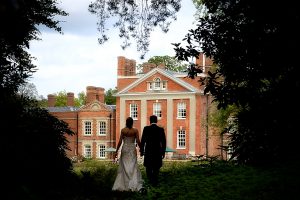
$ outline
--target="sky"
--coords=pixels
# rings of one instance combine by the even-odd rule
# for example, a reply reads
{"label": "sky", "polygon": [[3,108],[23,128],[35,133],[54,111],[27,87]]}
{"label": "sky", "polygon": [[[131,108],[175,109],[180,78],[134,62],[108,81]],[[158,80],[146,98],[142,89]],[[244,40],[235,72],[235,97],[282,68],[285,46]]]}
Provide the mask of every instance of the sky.
{"label": "sky", "polygon": [[59,24],[62,27],[63,35],[50,29],[42,27],[40,29],[41,34],[40,36],[41,40],[31,42],[29,51],[35,59],[33,63],[37,66],[37,70],[28,81],[36,86],[38,94],[46,98],[48,94],[53,94],[61,91],[72,92],[77,96],[81,91],[85,92],[87,86],[103,87],[106,91],[111,88],[114,89],[117,85],[117,56],[124,56],[129,59],[134,59],[139,64],[145,62],[150,58],[154,56],[175,55],[174,47],[171,43],[180,43],[190,29],[195,27],[195,19],[194,15],[196,11],[194,6],[191,0],[182,0],[182,5],[180,10],[177,14],[177,20],[170,25],[170,29],[166,34],[157,28],[151,33],[149,50],[146,54],[144,60],[140,60],[141,53],[136,50],[136,44],[132,40],[132,46],[123,50],[121,47],[122,40],[118,37],[118,29],[110,29],[108,33],[110,38],[105,44],[101,45],[98,42],[99,33],[97,29],[97,16],[92,14],[88,10],[88,6],[92,0],[64,0],[57,6],[70,14],[68,16],[58,18],[63,21]]}

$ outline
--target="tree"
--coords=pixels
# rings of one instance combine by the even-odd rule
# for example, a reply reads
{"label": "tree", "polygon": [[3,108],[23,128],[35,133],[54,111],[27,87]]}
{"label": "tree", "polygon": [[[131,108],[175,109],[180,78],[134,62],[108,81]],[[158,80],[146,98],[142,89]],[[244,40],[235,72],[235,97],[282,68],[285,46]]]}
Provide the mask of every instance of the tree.
{"label": "tree", "polygon": [[58,21],[53,18],[57,15],[68,15],[57,7],[57,0],[51,0],[44,1],[38,0],[4,0],[0,2],[0,105],[1,114],[0,119],[0,125],[2,129],[8,131],[2,135],[3,144],[2,159],[6,164],[2,166],[2,170],[6,173],[2,176],[3,181],[7,183],[4,187],[2,195],[5,197],[9,195],[9,199],[41,199],[47,197],[57,199],[54,195],[59,193],[66,188],[68,184],[72,183],[70,178],[72,166],[69,157],[68,159],[64,151],[68,148],[65,134],[73,134],[67,124],[50,115],[46,110],[39,108],[36,101],[17,94],[18,88],[35,72],[36,68],[32,63],[33,58],[28,52],[30,41],[38,39],[40,25],[44,25],[61,33]]}
{"label": "tree", "polygon": [[164,56],[157,56],[151,57],[148,61],[148,63],[152,63],[156,65],[157,67],[160,64],[164,64],[164,65],[168,71],[169,70],[177,72],[185,72],[187,68],[188,64],[186,64],[182,61],[178,60],[174,57],[173,57],[166,55]]}
{"label": "tree", "polygon": [[1,110],[2,114],[0,117],[2,130],[9,130],[9,133],[2,135],[2,141],[8,141],[2,144],[3,151],[2,158],[7,164],[1,167],[6,172],[2,177],[4,182],[9,183],[3,187],[8,187],[7,191],[11,199],[30,199],[34,197],[37,199],[45,198],[45,195],[54,195],[48,192],[61,191],[67,188],[67,184],[71,184],[72,170],[71,160],[67,158],[65,150],[68,149],[68,142],[66,139],[65,134],[71,135],[74,134],[69,128],[67,123],[56,118],[50,114],[45,109],[39,108],[36,101],[25,96],[10,96],[0,100],[1,105],[6,105]]}
{"label": "tree", "polygon": [[113,95],[117,93],[117,89],[116,88],[114,89],[111,88],[107,90],[105,94],[105,103],[108,105],[116,105],[116,97]]}
{"label": "tree", "polygon": [[[244,0],[238,1],[219,1],[203,0],[198,2],[203,3],[207,10],[199,19],[197,28],[189,31],[184,39],[188,44],[183,48],[181,43],[174,44],[177,58],[181,60],[188,60],[198,56],[201,51],[212,58],[217,65],[217,72],[209,73],[209,77],[200,81],[206,85],[205,92],[210,92],[218,103],[218,108],[225,108],[229,105],[237,105],[239,109],[236,120],[238,127],[232,134],[232,145],[235,157],[242,163],[259,164],[265,164],[282,161],[284,159],[299,159],[296,139],[300,120],[299,114],[292,117],[292,113],[300,113],[297,97],[300,90],[298,53],[299,44],[299,29],[293,29],[299,24],[300,14],[296,11],[299,7],[295,2],[289,1],[282,4],[275,4],[270,1],[262,3],[257,1]],[[189,70],[190,78],[196,78],[196,74],[201,71],[198,66],[190,65]],[[223,81],[217,81],[221,77]]]}
{"label": "tree", "polygon": [[120,46],[124,49],[130,45],[130,40],[135,38],[137,45],[137,50],[141,52],[141,58],[143,58],[145,54],[148,50],[149,44],[150,34],[154,27],[159,26],[163,32],[167,32],[172,20],[176,20],[176,13],[180,10],[181,4],[180,5],[181,0],[150,0],[152,1],[145,0],[137,1],[127,0],[123,1],[119,0],[94,0],[89,6],[89,11],[93,14],[97,15],[98,19],[98,23],[97,23],[100,34],[98,41],[101,45],[109,39],[106,33],[107,29],[106,21],[108,20],[117,19],[113,26],[119,28],[119,35],[122,40],[123,38],[123,44]]}
{"label": "tree", "polygon": [[38,92],[35,85],[32,83],[27,82],[23,83],[23,84],[19,86],[18,90],[18,94],[22,96],[26,96],[32,99],[37,99],[38,97]]}
{"label": "tree", "polygon": [[[60,107],[68,106],[67,105],[67,93],[64,89],[63,91],[58,92],[54,94],[56,97],[56,99],[55,106]],[[86,101],[86,96],[84,92],[83,91],[78,94],[78,98],[75,97],[74,100],[74,106],[79,107],[83,105],[85,105]]]}
{"label": "tree", "polygon": [[38,35],[39,31],[38,29],[39,25],[44,25],[47,27],[52,28],[61,33],[61,29],[58,25],[58,21],[53,19],[55,15],[60,15],[64,16],[68,14],[56,7],[56,0],[43,1],[37,0],[30,0],[26,1],[20,0],[3,0],[0,4],[1,11],[0,14],[0,25],[1,29],[0,36],[0,90],[5,90],[16,91],[20,84],[24,83],[25,79],[31,76],[36,70],[36,66],[33,65],[31,61],[33,58],[27,51],[30,41],[39,39]]}
{"label": "tree", "polygon": [[75,98],[74,102],[75,100],[75,105],[76,107],[80,107],[86,104],[86,96],[84,91],[83,91],[79,93],[78,94],[78,98]]}

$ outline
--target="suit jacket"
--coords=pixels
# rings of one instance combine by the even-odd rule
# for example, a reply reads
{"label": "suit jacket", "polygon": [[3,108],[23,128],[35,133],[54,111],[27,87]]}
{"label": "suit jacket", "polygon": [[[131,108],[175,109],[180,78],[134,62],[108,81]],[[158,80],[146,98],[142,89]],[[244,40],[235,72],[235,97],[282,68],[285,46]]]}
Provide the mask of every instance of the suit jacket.
{"label": "suit jacket", "polygon": [[141,140],[141,147],[140,152],[143,157],[144,154],[144,166],[147,167],[153,167],[160,168],[162,165],[162,160],[165,155],[166,143],[166,138],[165,133],[163,128],[156,125],[156,124],[152,124],[144,127]]}

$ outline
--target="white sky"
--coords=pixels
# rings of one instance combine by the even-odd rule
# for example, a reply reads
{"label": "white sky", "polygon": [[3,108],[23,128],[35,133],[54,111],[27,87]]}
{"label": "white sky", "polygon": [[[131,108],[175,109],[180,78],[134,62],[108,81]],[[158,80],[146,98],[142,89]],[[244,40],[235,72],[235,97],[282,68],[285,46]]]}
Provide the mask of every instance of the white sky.
{"label": "white sky", "polygon": [[177,16],[177,20],[172,23],[168,33],[164,33],[159,29],[151,33],[151,37],[149,51],[145,56],[145,60],[140,60],[140,53],[136,51],[136,43],[132,41],[132,46],[124,50],[121,47],[122,40],[118,38],[118,29],[111,29],[108,33],[110,40],[103,45],[99,45],[97,40],[99,35],[96,24],[97,20],[96,15],[91,14],[88,10],[88,5],[93,0],[63,0],[61,6],[63,10],[70,14],[62,19],[65,22],[59,23],[62,28],[63,34],[60,34],[52,30],[44,28],[41,29],[41,41],[32,41],[29,52],[37,59],[33,62],[37,65],[37,70],[29,81],[33,83],[36,87],[39,95],[43,95],[46,98],[48,94],[56,93],[61,91],[72,92],[77,96],[78,93],[86,90],[86,86],[104,87],[106,91],[110,88],[115,88],[117,83],[117,56],[124,56],[127,58],[136,60],[138,64],[145,62],[150,58],[154,56],[175,55],[174,46],[170,43],[180,43],[189,30],[195,26],[194,21],[195,8],[191,0],[182,0],[182,6]]}

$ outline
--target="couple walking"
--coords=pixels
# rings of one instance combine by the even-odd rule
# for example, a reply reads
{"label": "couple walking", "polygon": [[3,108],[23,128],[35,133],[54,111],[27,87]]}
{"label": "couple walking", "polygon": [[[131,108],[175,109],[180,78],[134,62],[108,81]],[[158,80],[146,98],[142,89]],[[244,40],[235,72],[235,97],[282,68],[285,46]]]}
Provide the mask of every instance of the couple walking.
{"label": "couple walking", "polygon": [[166,139],[164,129],[158,126],[157,125],[157,117],[153,114],[150,118],[150,125],[144,127],[141,140],[139,138],[139,134],[137,129],[133,127],[133,120],[130,116],[126,120],[126,127],[121,130],[120,140],[119,141],[116,152],[118,155],[118,151],[122,145],[121,155],[119,161],[119,165],[117,175],[112,190],[127,191],[140,191],[143,187],[143,181],[141,173],[138,167],[137,159],[136,142],[139,147],[140,152],[140,156],[144,156],[144,165],[146,169],[147,178],[149,182],[152,186],[157,186],[158,182],[159,169],[161,168],[162,164],[162,160],[165,156],[166,143]]}

